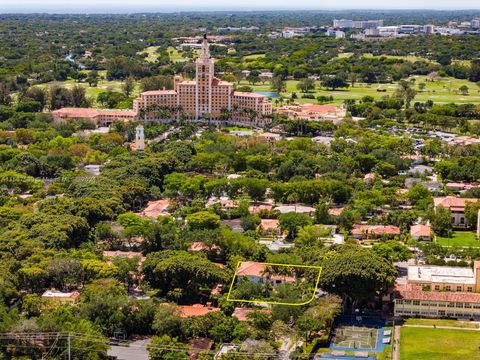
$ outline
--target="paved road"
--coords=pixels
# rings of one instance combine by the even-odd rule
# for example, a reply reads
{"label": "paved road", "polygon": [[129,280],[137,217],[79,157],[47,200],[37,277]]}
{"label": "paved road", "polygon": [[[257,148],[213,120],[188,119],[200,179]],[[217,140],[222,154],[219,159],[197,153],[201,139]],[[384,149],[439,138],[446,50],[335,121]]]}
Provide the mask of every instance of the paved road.
{"label": "paved road", "polygon": [[118,360],[147,360],[149,359],[148,355],[147,346],[151,339],[147,339],[145,340],[132,341],[128,347],[122,346],[111,346],[111,349],[107,351],[109,356],[116,356]]}

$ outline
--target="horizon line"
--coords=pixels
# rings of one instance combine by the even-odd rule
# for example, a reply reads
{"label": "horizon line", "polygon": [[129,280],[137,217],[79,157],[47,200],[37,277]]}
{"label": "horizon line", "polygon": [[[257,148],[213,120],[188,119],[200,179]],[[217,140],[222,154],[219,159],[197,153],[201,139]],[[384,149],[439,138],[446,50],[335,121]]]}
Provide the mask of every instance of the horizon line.
{"label": "horizon line", "polygon": [[465,8],[459,7],[422,7],[414,8],[410,7],[400,8],[381,7],[373,8],[368,7],[362,8],[357,8],[347,7],[343,8],[327,7],[323,8],[319,7],[243,7],[207,7],[191,9],[184,7],[165,9],[147,8],[140,10],[133,6],[117,6],[118,10],[106,9],[104,10],[99,7],[93,7],[89,6],[84,10],[65,7],[57,7],[50,9],[34,11],[20,8],[9,11],[1,11],[0,15],[127,15],[163,14],[180,13],[208,13],[233,12],[274,12],[293,11],[297,12],[312,11],[343,12],[354,11],[359,12],[364,11],[368,12],[397,11],[428,11],[437,12],[456,11],[461,12],[476,11],[480,11],[480,7],[476,8],[466,7]]}

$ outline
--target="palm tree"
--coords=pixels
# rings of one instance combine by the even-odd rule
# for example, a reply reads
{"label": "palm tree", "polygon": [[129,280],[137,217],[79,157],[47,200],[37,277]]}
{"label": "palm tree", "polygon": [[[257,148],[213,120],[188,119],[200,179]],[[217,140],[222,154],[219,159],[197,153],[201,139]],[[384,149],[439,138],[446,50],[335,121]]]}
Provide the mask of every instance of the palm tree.
{"label": "palm tree", "polygon": [[228,109],[226,108],[222,108],[220,114],[220,120],[227,122],[231,119],[232,115],[232,112]]}
{"label": "palm tree", "polygon": [[250,122],[254,123],[257,128],[258,126],[258,115],[257,111],[253,109],[249,109],[249,118]]}

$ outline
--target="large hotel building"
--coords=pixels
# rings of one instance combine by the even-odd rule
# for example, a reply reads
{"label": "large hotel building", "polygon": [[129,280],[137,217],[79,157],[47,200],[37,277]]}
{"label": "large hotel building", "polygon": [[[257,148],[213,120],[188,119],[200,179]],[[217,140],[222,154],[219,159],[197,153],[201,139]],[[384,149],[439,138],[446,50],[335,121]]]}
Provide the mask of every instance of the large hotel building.
{"label": "large hotel building", "polygon": [[214,59],[210,57],[209,45],[205,34],[200,55],[196,61],[196,75],[195,80],[184,80],[181,74],[174,77],[174,90],[157,90],[142,92],[138,98],[134,100],[133,110],[112,110],[77,108],[63,108],[52,112],[54,120],[61,121],[68,118],[90,118],[99,126],[109,126],[112,122],[121,120],[126,121],[134,119],[149,121],[167,121],[183,119],[192,121],[199,120],[246,125],[264,126],[271,123],[272,105],[264,95],[254,93],[233,91],[233,83],[222,81],[214,76]]}
{"label": "large hotel building", "polygon": [[152,120],[160,121],[165,119],[165,115],[172,116],[167,112],[157,110],[163,107],[173,109],[173,117],[178,117],[181,112],[188,120],[203,120],[224,121],[229,120],[240,123],[251,122],[256,125],[264,125],[269,121],[266,115],[272,114],[272,104],[266,100],[266,97],[260,94],[234,91],[232,83],[222,81],[214,76],[214,59],[210,56],[208,40],[204,35],[201,53],[196,62],[196,76],[194,81],[184,80],[181,74],[174,77],[174,90],[158,90],[142,92],[134,102],[134,110],[139,117],[147,121]]}

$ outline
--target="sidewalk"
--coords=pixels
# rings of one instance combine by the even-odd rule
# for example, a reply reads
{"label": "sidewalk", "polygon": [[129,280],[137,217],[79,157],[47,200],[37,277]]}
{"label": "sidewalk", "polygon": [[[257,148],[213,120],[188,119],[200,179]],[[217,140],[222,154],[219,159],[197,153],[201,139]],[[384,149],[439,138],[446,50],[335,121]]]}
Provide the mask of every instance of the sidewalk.
{"label": "sidewalk", "polygon": [[421,328],[430,328],[441,329],[460,330],[465,330],[476,331],[480,331],[480,328],[470,328],[449,326],[445,326],[423,325],[403,325],[404,327]]}
{"label": "sidewalk", "polygon": [[400,332],[401,326],[395,326],[394,330],[393,347],[394,348],[392,360],[400,360]]}

